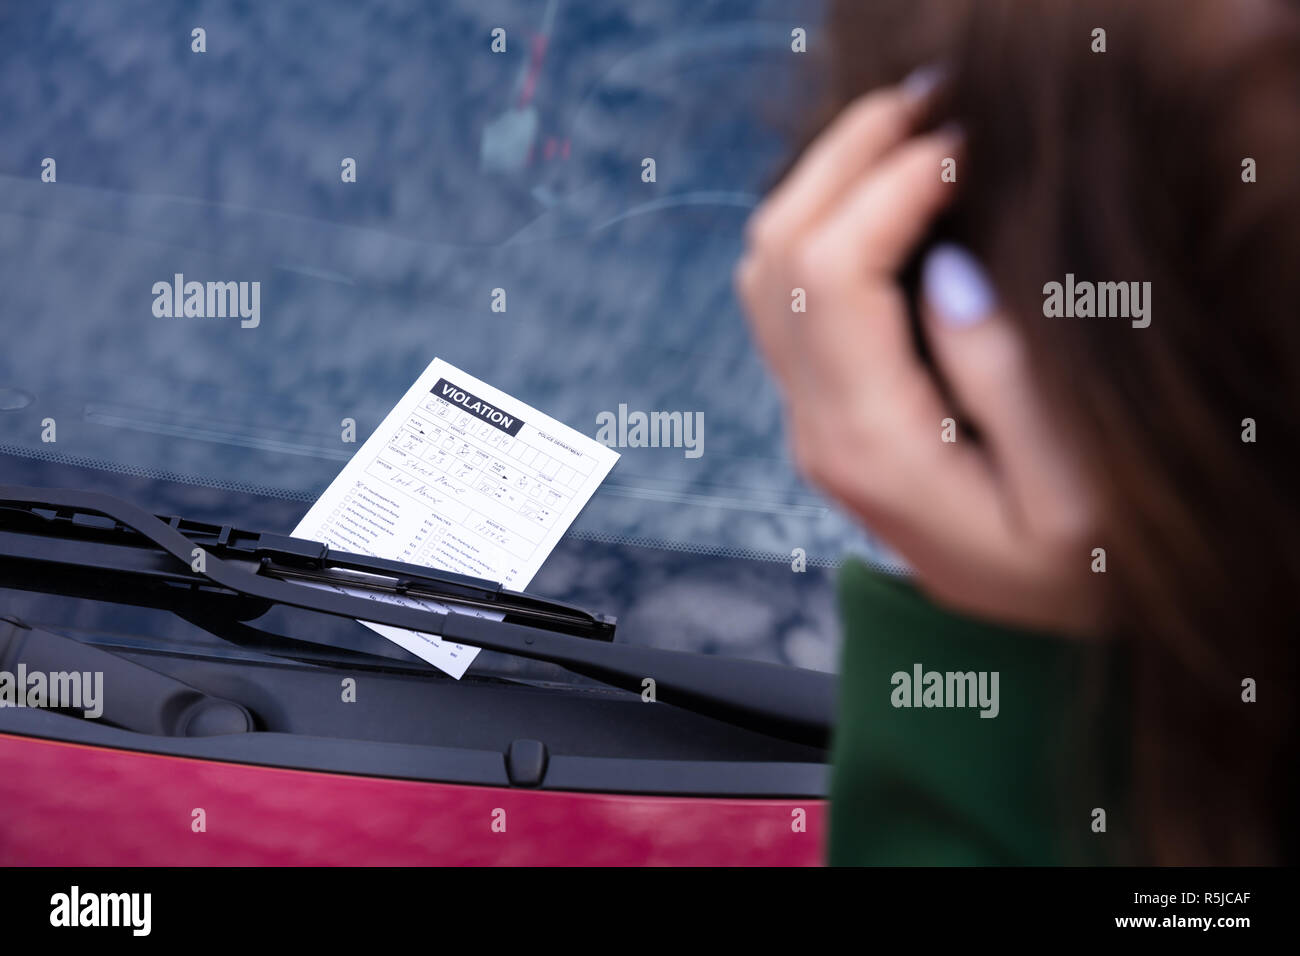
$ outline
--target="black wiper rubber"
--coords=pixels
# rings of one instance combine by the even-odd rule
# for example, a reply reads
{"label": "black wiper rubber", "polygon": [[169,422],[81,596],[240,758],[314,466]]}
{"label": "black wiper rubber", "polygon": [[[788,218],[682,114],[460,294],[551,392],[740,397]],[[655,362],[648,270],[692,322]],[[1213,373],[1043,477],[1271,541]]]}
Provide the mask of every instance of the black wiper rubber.
{"label": "black wiper rubber", "polygon": [[[210,556],[256,563],[262,572],[273,576],[425,598],[499,612],[517,623],[530,623],[582,637],[613,641],[617,621],[612,617],[526,593],[508,590],[496,582],[333,549],[319,542],[272,533],[248,531],[229,526],[203,523],[175,516],[157,517]],[[72,526],[80,554],[77,564],[118,572],[139,572],[141,576],[182,584],[204,577],[197,572],[178,568],[166,552],[138,547],[141,536],[134,528],[110,518],[73,509],[66,515],[43,516],[50,507],[17,509],[0,504],[0,528],[21,518],[44,534],[69,536],[66,528]]]}
{"label": "black wiper rubber", "polygon": [[[457,613],[441,613],[394,605],[276,580],[206,550],[203,572],[191,568],[196,541],[177,531],[180,519],[167,522],[126,501],[99,492],[0,485],[0,558],[20,556],[26,561],[79,566],[78,539],[40,535],[37,543],[17,541],[32,534],[6,530],[6,509],[21,508],[30,528],[36,510],[53,511],[86,527],[87,537],[113,528],[104,521],[124,525],[182,564],[171,572],[180,581],[209,582],[240,595],[327,614],[413,630],[509,654],[557,664],[575,672],[653,699],[789,740],[822,747],[827,745],[834,712],[834,676],[827,673],[761,662],[600,641],[539,627]],[[322,543],[279,537],[279,565],[293,567],[293,553],[304,563],[328,552]],[[404,570],[413,577],[423,577],[423,570],[389,561],[392,570]],[[474,586],[500,587],[470,578]],[[351,556],[366,564],[375,559]]]}

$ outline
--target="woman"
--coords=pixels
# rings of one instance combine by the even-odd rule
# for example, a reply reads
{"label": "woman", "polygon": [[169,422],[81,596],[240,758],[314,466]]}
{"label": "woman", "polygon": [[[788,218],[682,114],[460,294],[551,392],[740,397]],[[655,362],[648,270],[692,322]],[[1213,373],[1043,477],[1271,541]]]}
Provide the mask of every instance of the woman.
{"label": "woman", "polygon": [[[1292,862],[1297,618],[1293,593],[1300,576],[1300,423],[1300,6],[1287,0],[969,0],[840,3],[831,15],[830,121],[752,218],[735,279],[756,338],[786,399],[788,435],[800,470],[897,550],[915,571],[909,582],[879,577],[853,561],[840,574],[845,644],[832,792],[831,862],[1113,862],[1231,864]],[[999,675],[1000,708],[991,720],[952,699],[950,680],[924,701],[929,673]],[[919,262],[919,294],[907,279]]]}

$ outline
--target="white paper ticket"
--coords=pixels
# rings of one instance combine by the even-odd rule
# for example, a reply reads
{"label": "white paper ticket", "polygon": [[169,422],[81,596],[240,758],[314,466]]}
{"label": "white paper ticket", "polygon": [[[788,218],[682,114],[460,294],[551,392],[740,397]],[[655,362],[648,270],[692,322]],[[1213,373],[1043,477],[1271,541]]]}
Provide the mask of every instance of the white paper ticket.
{"label": "white paper ticket", "polygon": [[[296,526],[292,535],[322,542],[335,549],[484,578],[523,591],[620,456],[615,451],[439,359],[434,360]],[[440,640],[436,636],[367,622],[377,632],[459,680],[480,649]],[[500,618],[500,613],[339,586],[317,585],[391,603]]]}

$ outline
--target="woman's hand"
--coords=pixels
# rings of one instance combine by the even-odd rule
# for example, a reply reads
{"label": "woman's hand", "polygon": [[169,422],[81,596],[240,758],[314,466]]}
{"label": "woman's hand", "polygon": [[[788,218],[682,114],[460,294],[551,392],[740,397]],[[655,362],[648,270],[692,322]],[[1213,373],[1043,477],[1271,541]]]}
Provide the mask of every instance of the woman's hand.
{"label": "woman's hand", "polygon": [[[913,348],[905,299],[895,275],[957,186],[940,178],[945,159],[960,157],[960,133],[947,130],[908,138],[923,96],[907,85],[869,94],[843,112],[750,220],[746,253],[736,268],[736,283],[755,335],[785,397],[788,428],[797,468],[895,548],[911,564],[924,591],[957,610],[1010,623],[1083,635],[1098,630],[1102,611],[1091,574],[1093,510],[1062,431],[1044,418],[1017,334],[997,307],[994,291],[974,258],[956,246],[937,247],[923,268],[923,318],[927,339],[957,405],[951,408]],[[942,441],[947,418],[973,422],[982,437],[979,443],[959,432],[955,442]],[[797,288],[805,292],[806,312],[793,311]]]}

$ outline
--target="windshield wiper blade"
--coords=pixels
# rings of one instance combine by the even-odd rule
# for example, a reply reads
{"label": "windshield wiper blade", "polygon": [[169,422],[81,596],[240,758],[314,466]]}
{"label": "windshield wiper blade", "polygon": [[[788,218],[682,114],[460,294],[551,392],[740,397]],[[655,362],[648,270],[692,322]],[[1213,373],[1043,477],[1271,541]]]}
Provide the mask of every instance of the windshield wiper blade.
{"label": "windshield wiper blade", "polygon": [[[551,663],[638,694],[653,688],[653,699],[783,738],[825,747],[832,723],[834,675],[761,662],[592,640],[612,634],[613,620],[566,605],[503,589],[499,584],[357,555],[337,555],[321,543],[158,517],[119,498],[91,491],[0,486],[0,561],[35,562],[56,567],[151,576],[162,582],[223,590],[237,596],[432,634],[449,640]],[[341,572],[392,578],[391,588],[416,596],[461,603],[484,602],[508,615],[505,620],[407,607],[303,585],[281,578],[325,573],[333,560]],[[202,571],[193,569],[194,548],[204,548]],[[580,636],[565,631],[586,622],[591,633]]]}
{"label": "windshield wiper blade", "polygon": [[[496,582],[333,549],[322,543],[273,533],[248,531],[230,526],[199,522],[175,516],[154,516],[195,546],[204,549],[205,561],[213,557],[241,565],[255,564],[259,572],[282,579],[318,582],[357,589],[442,601],[501,613],[516,622],[537,624],[569,634],[603,640],[614,640],[616,618],[524,592],[508,590]],[[184,584],[213,580],[211,575],[178,566],[166,549],[128,523],[98,509],[57,503],[43,489],[0,487],[0,535],[12,529],[32,529],[49,538],[61,538],[77,542],[77,566],[107,572],[135,571],[163,582]],[[69,549],[9,537],[5,556],[40,561],[69,556]],[[40,501],[22,502],[16,498],[39,496]],[[59,491],[61,502],[70,492]]]}

